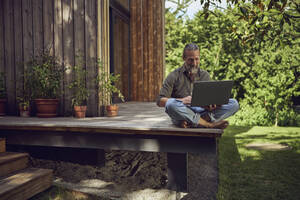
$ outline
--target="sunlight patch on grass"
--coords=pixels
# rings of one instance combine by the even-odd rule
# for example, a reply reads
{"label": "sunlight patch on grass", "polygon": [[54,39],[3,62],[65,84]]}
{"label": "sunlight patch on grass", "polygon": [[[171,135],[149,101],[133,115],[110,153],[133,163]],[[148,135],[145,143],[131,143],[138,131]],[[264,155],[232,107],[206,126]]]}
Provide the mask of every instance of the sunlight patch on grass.
{"label": "sunlight patch on grass", "polygon": [[[274,150],[274,151],[279,150],[287,150],[291,149],[295,146],[295,142],[300,142],[300,128],[288,127],[289,128],[279,127],[259,127],[255,126],[246,131],[235,135],[235,143],[237,144],[239,153],[242,161],[246,158],[251,157],[256,160],[261,159],[261,151]],[[252,145],[252,149],[248,147]]]}
{"label": "sunlight patch on grass", "polygon": [[262,143],[252,142],[254,143],[250,143],[244,146],[247,147],[245,148],[252,149],[263,150],[274,151],[287,150],[291,148],[287,145],[283,144],[267,143]]}
{"label": "sunlight patch on grass", "polygon": [[250,156],[253,160],[257,160],[262,159],[262,157],[259,151],[257,150],[251,150],[244,148],[239,148],[238,151],[240,155],[241,160],[242,162],[246,160],[245,159],[249,158]]}

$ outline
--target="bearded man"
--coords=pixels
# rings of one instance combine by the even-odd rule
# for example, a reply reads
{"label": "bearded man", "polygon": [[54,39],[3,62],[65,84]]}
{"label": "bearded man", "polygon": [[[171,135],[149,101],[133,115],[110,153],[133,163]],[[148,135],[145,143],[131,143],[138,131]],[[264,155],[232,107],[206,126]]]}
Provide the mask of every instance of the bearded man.
{"label": "bearded man", "polygon": [[207,81],[211,80],[208,72],[199,68],[200,56],[199,48],[194,42],[186,45],[183,51],[183,56],[184,64],[170,73],[165,80],[156,101],[157,105],[161,107],[165,107],[165,111],[169,116],[174,124],[180,127],[185,128],[195,127],[214,128],[225,129],[228,125],[228,121],[224,120],[238,111],[239,105],[235,99],[230,98],[228,104],[220,105],[212,105],[204,107],[190,107],[192,97],[191,96],[194,81]]}

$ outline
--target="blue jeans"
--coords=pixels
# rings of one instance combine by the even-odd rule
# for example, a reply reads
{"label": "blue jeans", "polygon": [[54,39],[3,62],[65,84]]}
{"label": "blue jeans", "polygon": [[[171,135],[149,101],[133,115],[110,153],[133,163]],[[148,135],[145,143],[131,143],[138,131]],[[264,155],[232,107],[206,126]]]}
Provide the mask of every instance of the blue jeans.
{"label": "blue jeans", "polygon": [[179,126],[182,121],[186,121],[190,124],[195,127],[197,126],[201,116],[205,115],[206,114],[210,117],[212,122],[216,122],[227,118],[231,116],[239,110],[239,105],[236,99],[229,99],[229,100],[228,104],[225,104],[215,110],[210,112],[201,107],[193,107],[183,104],[182,101],[178,100],[174,98],[170,98],[166,103],[165,107],[165,111],[169,116],[174,124]]}

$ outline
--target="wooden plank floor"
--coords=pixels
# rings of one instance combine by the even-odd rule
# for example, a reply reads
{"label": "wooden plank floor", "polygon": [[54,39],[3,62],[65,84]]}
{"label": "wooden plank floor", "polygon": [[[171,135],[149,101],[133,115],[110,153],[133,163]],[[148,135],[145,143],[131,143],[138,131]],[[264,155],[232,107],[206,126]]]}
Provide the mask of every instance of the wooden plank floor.
{"label": "wooden plank floor", "polygon": [[174,126],[170,119],[164,111],[164,108],[159,107],[153,102],[127,102],[119,104],[120,107],[119,112],[119,116],[115,117],[89,117],[81,119],[70,117],[42,118],[35,117],[25,118],[10,116],[6,116],[0,117],[0,130],[29,130],[60,131],[83,132],[105,133],[128,134],[172,135],[215,137],[219,137],[224,131],[219,129],[197,128],[183,129]]}

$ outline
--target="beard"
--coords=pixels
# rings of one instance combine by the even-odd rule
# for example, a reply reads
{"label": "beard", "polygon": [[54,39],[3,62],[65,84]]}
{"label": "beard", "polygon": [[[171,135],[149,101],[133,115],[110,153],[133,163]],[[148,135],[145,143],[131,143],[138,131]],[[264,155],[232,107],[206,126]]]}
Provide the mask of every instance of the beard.
{"label": "beard", "polygon": [[185,64],[185,67],[188,72],[189,72],[190,76],[194,76],[193,77],[197,74],[198,70],[198,65],[194,65],[190,64],[191,65]]}

